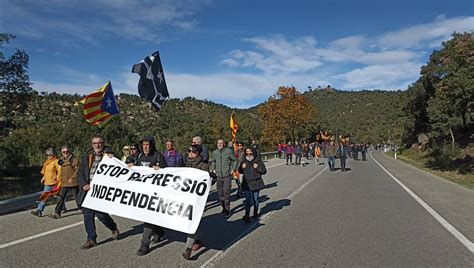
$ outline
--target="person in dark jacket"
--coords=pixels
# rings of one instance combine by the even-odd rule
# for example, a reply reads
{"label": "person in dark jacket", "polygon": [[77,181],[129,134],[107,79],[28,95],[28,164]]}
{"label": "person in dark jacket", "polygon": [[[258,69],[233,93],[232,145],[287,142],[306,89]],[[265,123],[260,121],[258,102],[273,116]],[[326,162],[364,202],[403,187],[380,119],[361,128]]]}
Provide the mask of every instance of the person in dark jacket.
{"label": "person in dark jacket", "polygon": [[303,154],[303,146],[296,141],[295,144],[294,148],[295,160],[295,165],[301,165],[301,158]]}
{"label": "person in dark jacket", "polygon": [[[187,155],[188,153],[187,160],[185,166],[186,167],[199,169],[204,171],[209,172],[209,167],[208,163],[205,163],[201,155],[202,151],[202,146],[196,144],[192,145],[188,148]],[[182,254],[183,258],[190,260],[192,251],[195,251],[202,247],[202,240],[199,239],[199,233],[197,230],[195,234],[188,234],[185,246],[185,250]],[[216,176],[210,173],[210,176],[213,177],[212,184],[214,184]],[[199,231],[199,226],[198,229]]]}
{"label": "person in dark jacket", "polygon": [[[147,135],[140,141],[141,147],[141,152],[137,158],[135,165],[138,166],[152,167],[156,170],[167,167],[164,157],[157,151],[154,137]],[[158,243],[163,237],[165,232],[163,228],[159,226],[145,222],[142,235],[141,245],[136,254],[140,256],[146,255],[149,251],[150,243]]]}
{"label": "person in dark jacket", "polygon": [[348,156],[348,151],[347,146],[343,143],[341,141],[340,145],[337,150],[337,155],[340,161],[341,168],[341,172],[345,172],[346,170],[346,160]]}
{"label": "person in dark jacket", "polygon": [[209,152],[207,147],[202,144],[202,138],[199,136],[197,136],[192,139],[192,144],[194,145],[198,145],[202,146],[202,151],[201,156],[203,157],[203,161],[206,163],[208,163],[209,159]]}
{"label": "person in dark jacket", "polygon": [[[130,147],[131,154],[128,156],[125,162],[129,167],[135,165],[137,159],[140,153],[140,149],[139,151],[140,146],[138,143],[131,146]],[[132,163],[131,164],[131,165],[128,164]]]}
{"label": "person in dark jacket", "polygon": [[265,186],[262,176],[267,173],[266,167],[254,148],[250,147],[245,149],[245,159],[241,165],[240,164],[239,171],[243,173],[243,177],[242,188],[246,199],[245,202],[245,214],[243,218],[244,222],[250,222],[250,209],[253,204],[253,218],[258,220],[259,194],[260,190],[264,188]]}
{"label": "person in dark jacket", "polygon": [[[82,204],[86,194],[90,189],[90,184],[102,159],[107,153],[108,157],[112,157],[113,153],[110,148],[104,145],[104,139],[99,136],[94,136],[91,141],[93,148],[87,151],[81,160],[78,171],[77,176],[80,192],[79,196],[80,204]],[[87,240],[84,245],[82,245],[81,249],[86,250],[91,248],[97,246],[96,237],[95,217],[97,217],[106,227],[112,231],[112,238],[117,240],[119,233],[116,222],[106,213],[83,207],[83,211],[84,223],[87,234]]]}

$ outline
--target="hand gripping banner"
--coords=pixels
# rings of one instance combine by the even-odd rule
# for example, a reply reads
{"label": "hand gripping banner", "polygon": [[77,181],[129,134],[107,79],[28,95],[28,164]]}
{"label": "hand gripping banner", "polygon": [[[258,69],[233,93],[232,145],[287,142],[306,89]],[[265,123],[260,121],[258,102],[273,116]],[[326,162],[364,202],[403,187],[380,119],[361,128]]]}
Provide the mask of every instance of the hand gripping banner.
{"label": "hand gripping banner", "polygon": [[91,183],[91,188],[87,193],[83,206],[92,209],[123,217],[145,222],[186,233],[192,234],[196,232],[204,210],[211,185],[211,180],[208,172],[192,168],[165,168],[158,171],[147,167],[136,167],[128,168],[126,164],[115,158],[104,157],[99,165]]}

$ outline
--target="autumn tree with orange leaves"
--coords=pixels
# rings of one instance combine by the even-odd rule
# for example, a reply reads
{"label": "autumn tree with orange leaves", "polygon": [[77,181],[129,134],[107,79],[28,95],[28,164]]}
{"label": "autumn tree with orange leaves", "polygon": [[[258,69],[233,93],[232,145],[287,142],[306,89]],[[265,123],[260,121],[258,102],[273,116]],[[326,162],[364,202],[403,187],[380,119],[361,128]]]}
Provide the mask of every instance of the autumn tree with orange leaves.
{"label": "autumn tree with orange leaves", "polygon": [[306,127],[317,115],[317,108],[310,103],[295,87],[287,87],[281,86],[274,95],[269,98],[264,104],[259,107],[259,114],[263,124],[262,135],[263,142],[267,144],[274,145],[281,142],[298,140],[303,137],[299,136]]}

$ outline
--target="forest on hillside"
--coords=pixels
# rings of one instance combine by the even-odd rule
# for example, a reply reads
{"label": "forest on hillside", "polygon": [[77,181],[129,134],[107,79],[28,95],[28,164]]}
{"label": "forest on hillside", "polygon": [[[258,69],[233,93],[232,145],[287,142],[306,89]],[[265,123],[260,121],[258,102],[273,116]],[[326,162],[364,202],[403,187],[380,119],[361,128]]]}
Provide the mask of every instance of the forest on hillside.
{"label": "forest on hillside", "polygon": [[[44,149],[49,146],[57,148],[65,144],[70,145],[77,155],[89,147],[89,139],[93,134],[100,133],[115,151],[120,152],[123,146],[135,143],[142,137],[149,134],[155,136],[158,146],[162,150],[165,139],[173,139],[180,151],[191,142],[192,137],[199,135],[204,139],[204,144],[214,150],[217,138],[230,139],[229,117],[235,111],[239,128],[237,139],[246,143],[255,140],[262,145],[262,150],[274,150],[276,143],[267,135],[262,135],[269,124],[261,109],[273,101],[283,101],[284,96],[271,96],[267,102],[248,109],[235,109],[206,100],[199,100],[192,97],[167,100],[159,112],[154,111],[149,104],[136,95],[122,94],[115,96],[121,113],[102,128],[88,125],[82,117],[82,109],[73,104],[83,97],[76,94],[62,94],[32,91],[28,73],[28,54],[19,48],[13,55],[5,55],[1,51],[0,112],[0,168],[41,165],[44,160]],[[426,144],[419,141],[420,134],[424,134],[429,140],[424,150],[445,162],[454,163],[460,159],[468,164],[467,172],[473,171],[469,167],[473,158],[474,63],[474,44],[472,33],[454,33],[452,39],[444,43],[441,50],[433,52],[430,59],[420,72],[420,78],[405,90],[393,91],[374,90],[346,91],[328,87],[295,93],[313,106],[311,116],[305,124],[295,125],[296,131],[281,138],[281,142],[296,140],[313,141],[319,131],[328,130],[336,136],[343,135],[350,136],[351,142],[376,143],[392,143],[405,148],[412,148]],[[0,45],[14,40],[12,35],[0,34]],[[277,124],[295,124],[292,119]]]}

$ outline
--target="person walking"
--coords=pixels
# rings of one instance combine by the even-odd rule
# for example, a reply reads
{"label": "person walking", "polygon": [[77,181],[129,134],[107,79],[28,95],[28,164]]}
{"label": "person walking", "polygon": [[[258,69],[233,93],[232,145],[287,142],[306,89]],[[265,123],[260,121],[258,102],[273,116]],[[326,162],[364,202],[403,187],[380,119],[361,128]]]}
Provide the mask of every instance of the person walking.
{"label": "person walking", "polygon": [[262,176],[266,174],[267,170],[261,158],[257,154],[255,149],[251,147],[245,149],[245,160],[240,164],[239,171],[243,174],[243,178],[242,187],[245,197],[245,214],[243,219],[246,223],[250,222],[250,211],[252,205],[253,207],[253,218],[258,220],[259,214],[258,210],[259,208],[259,193],[265,186]]}
{"label": "person walking", "polygon": [[293,163],[293,158],[292,156],[294,152],[294,148],[291,142],[288,142],[287,146],[286,147],[286,153],[285,151],[286,157],[286,164],[287,166],[289,162],[291,166]]}
{"label": "person walking", "polygon": [[315,145],[314,154],[316,162],[318,166],[320,165],[320,161],[319,160],[321,156],[321,151],[320,146],[317,142]]}
{"label": "person walking", "polygon": [[59,180],[61,183],[61,188],[59,194],[59,200],[55,208],[55,213],[50,215],[51,218],[58,219],[60,218],[68,192],[72,192],[75,201],[78,209],[81,209],[81,205],[78,199],[78,195],[79,191],[77,179],[77,174],[79,166],[79,159],[74,156],[68,146],[63,145],[61,149],[62,158],[57,161],[60,167],[59,176]]}
{"label": "person walking", "polygon": [[[203,161],[203,157],[201,155],[202,149],[202,145],[191,145],[188,149],[187,153],[188,153],[187,159],[185,167],[199,169],[204,171],[209,172],[209,165]],[[191,257],[192,251],[196,251],[202,247],[203,243],[200,237],[199,226],[194,234],[188,234],[185,245],[185,249],[182,254],[182,257],[188,260],[192,258]],[[210,172],[210,176],[212,177],[212,185],[214,185],[216,181],[216,175]]]}
{"label": "person walking", "polygon": [[[104,139],[100,136],[96,135],[91,140],[92,148],[87,151],[82,158],[79,167],[77,175],[78,183],[80,191],[80,203],[81,205],[86,194],[91,189],[90,184],[104,155],[112,152],[110,148],[104,145]],[[84,224],[87,235],[87,240],[81,247],[81,249],[86,250],[98,245],[96,241],[97,236],[95,224],[95,217],[97,217],[107,228],[111,230],[113,240],[117,239],[119,235],[119,231],[116,224],[109,214],[91,209],[83,207]]]}
{"label": "person walking", "polygon": [[[135,165],[138,166],[150,167],[156,170],[167,167],[167,165],[164,157],[157,151],[154,136],[147,135],[140,141],[141,147],[141,152],[137,159]],[[165,232],[163,227],[156,225],[144,222],[144,224],[141,243],[139,248],[136,253],[138,256],[142,256],[148,254],[150,250],[150,243],[158,243],[163,237]],[[134,165],[129,165],[129,167]]]}
{"label": "person walking", "polygon": [[341,172],[345,172],[346,170],[346,160],[348,156],[348,152],[347,147],[344,143],[341,142],[337,150],[337,156],[339,157],[341,169]]}
{"label": "person walking", "polygon": [[362,161],[367,161],[367,159],[366,155],[368,150],[367,149],[367,144],[361,144],[360,150],[361,152],[362,157]]}
{"label": "person walking", "polygon": [[330,170],[330,171],[334,171],[335,169],[335,163],[336,153],[337,149],[336,146],[333,141],[330,141],[329,145],[327,145],[327,150],[326,148],[328,158],[328,162]]}
{"label": "person walking", "polygon": [[295,160],[295,165],[297,166],[301,165],[301,160],[303,152],[303,146],[296,141],[295,144],[294,148]]}
{"label": "person walking", "polygon": [[231,185],[232,175],[237,169],[237,159],[231,151],[225,147],[225,143],[223,139],[219,139],[217,142],[217,149],[213,153],[212,167],[213,173],[217,174],[217,185],[216,187],[219,194],[219,198],[221,202],[222,208],[223,208],[221,214],[225,215],[225,217],[230,217],[230,201],[229,197],[231,189]]}
{"label": "person walking", "polygon": [[[60,167],[58,163],[58,159],[56,157],[54,153],[54,148],[50,147],[45,150],[47,158],[43,165],[41,172],[43,176],[40,182],[44,185],[43,190],[43,194],[51,191],[58,183],[58,178]],[[32,211],[31,210],[31,214],[35,216],[41,217],[46,205],[47,200],[41,199],[38,204],[36,210]]]}

